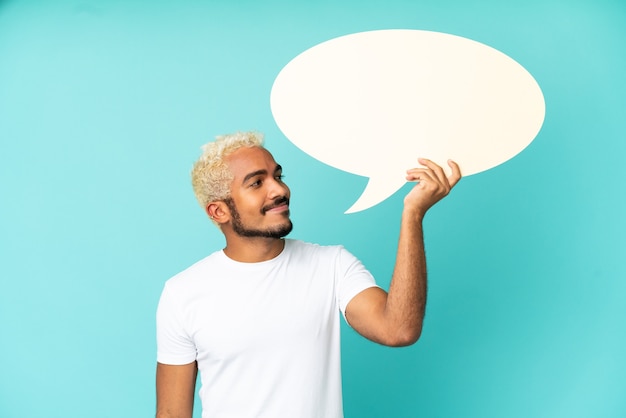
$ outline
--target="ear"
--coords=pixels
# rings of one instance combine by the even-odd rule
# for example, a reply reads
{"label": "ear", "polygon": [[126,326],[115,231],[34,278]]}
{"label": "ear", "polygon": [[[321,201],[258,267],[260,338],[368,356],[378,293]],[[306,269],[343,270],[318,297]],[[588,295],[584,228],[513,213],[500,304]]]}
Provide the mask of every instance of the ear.
{"label": "ear", "polygon": [[226,204],[222,201],[214,201],[216,202],[211,202],[206,206],[205,210],[207,214],[211,220],[221,225],[229,221],[230,219],[230,212]]}

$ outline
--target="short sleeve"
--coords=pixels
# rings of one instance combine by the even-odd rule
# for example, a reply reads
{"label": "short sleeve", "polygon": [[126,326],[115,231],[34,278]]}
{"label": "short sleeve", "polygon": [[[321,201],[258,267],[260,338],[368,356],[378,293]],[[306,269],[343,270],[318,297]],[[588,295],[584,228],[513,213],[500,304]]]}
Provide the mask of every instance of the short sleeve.
{"label": "short sleeve", "polygon": [[358,259],[343,247],[339,247],[339,254],[337,258],[337,274],[336,278],[337,294],[337,298],[340,309],[345,318],[345,311],[348,304],[352,298],[367,288],[378,287],[372,275]]}
{"label": "short sleeve", "polygon": [[161,296],[157,310],[156,320],[157,328],[157,360],[159,363],[172,365],[181,365],[193,362],[196,358],[196,348],[194,343],[186,331],[184,325],[184,317],[182,307],[184,298],[174,290],[168,281],[165,286]]}

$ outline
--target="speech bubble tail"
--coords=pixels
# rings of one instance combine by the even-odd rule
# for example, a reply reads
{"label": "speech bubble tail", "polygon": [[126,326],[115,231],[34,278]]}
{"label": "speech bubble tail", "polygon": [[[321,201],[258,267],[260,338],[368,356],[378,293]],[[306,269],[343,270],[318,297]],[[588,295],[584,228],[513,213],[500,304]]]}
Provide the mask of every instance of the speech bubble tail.
{"label": "speech bubble tail", "polygon": [[398,180],[386,178],[374,177],[370,177],[367,185],[360,197],[357,200],[348,210],[343,213],[347,214],[354,213],[368,209],[385,200],[402,187],[407,182],[402,177]]}

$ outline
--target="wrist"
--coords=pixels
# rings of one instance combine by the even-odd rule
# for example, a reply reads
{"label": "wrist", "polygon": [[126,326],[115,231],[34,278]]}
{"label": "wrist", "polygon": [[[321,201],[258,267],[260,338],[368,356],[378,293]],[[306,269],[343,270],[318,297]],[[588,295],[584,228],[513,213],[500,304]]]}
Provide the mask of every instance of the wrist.
{"label": "wrist", "polygon": [[403,209],[402,216],[404,219],[409,220],[421,222],[426,214],[427,209],[422,208],[417,205],[405,205]]}

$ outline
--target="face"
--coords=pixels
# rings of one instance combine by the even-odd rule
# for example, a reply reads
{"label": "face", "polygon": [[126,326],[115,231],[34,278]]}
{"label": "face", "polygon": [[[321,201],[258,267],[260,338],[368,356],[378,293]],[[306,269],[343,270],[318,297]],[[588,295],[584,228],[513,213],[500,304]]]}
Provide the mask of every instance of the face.
{"label": "face", "polygon": [[267,150],[256,147],[239,149],[228,157],[226,161],[234,177],[231,187],[231,197],[225,200],[231,214],[231,225],[234,232],[240,236],[249,237],[281,238],[287,235],[292,229],[292,224],[289,218],[289,203],[290,191],[282,179],[282,167],[275,162],[272,156]]}

